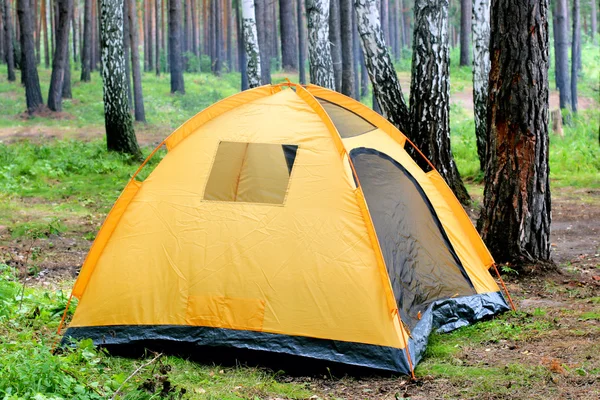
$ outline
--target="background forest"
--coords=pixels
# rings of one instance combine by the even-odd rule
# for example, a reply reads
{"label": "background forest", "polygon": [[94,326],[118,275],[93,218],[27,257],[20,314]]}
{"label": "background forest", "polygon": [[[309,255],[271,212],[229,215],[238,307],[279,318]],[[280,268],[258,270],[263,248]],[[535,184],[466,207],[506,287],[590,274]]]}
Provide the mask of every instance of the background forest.
{"label": "background forest", "polygon": [[[7,399],[194,398],[206,399],[471,398],[560,398],[597,399],[600,394],[600,59],[597,0],[556,0],[508,2],[477,0],[0,0],[0,396]],[[287,81],[320,84],[359,100],[384,115],[421,148],[439,170],[448,166],[447,181],[485,237],[519,310],[445,335],[432,335],[425,359],[416,370],[417,381],[394,377],[340,377],[329,371],[301,371],[298,376],[251,366],[207,364],[172,356],[153,354],[143,360],[113,357],[83,341],[75,349],[51,352],[60,337],[56,332],[73,283],[105,216],[141,160],[171,132],[201,110],[230,95],[263,84]],[[539,66],[540,89],[516,100],[525,108],[537,103],[536,118],[544,125],[531,136],[548,147],[531,165],[516,163],[539,177],[539,185],[514,195],[520,205],[528,192],[542,200],[522,214],[542,226],[536,249],[527,254],[495,238],[491,195],[508,191],[491,187],[492,175],[504,166],[493,165],[487,152],[494,123],[487,111],[502,104],[500,83],[511,65],[494,56],[503,35],[527,65]],[[519,28],[547,39],[521,47],[511,41]],[[499,18],[511,7],[533,17],[522,24]],[[441,113],[420,126],[416,105],[426,105]],[[166,153],[162,148],[141,173],[145,177]],[[67,309],[67,321],[76,307],[75,300]],[[498,67],[497,81],[489,76]]]}

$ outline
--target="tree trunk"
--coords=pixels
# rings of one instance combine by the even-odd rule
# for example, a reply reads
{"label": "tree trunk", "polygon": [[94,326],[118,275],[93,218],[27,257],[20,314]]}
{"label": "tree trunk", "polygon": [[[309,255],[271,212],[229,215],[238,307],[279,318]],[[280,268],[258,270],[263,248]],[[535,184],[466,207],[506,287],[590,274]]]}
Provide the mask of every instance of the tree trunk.
{"label": "tree trunk", "polygon": [[[279,0],[281,38],[282,68],[287,71],[296,71],[298,68],[298,52],[296,23],[294,17],[294,0]],[[297,0],[300,2],[303,0]]]}
{"label": "tree trunk", "polygon": [[355,97],[354,88],[354,82],[355,78],[354,71],[354,60],[353,37],[353,28],[352,17],[353,13],[352,0],[340,0],[340,14],[342,62],[342,83],[341,92],[350,97]]}
{"label": "tree trunk", "polygon": [[[199,56],[198,47],[198,12],[197,8],[198,8],[197,0],[191,0],[192,23],[192,48],[191,50],[195,56]],[[158,23],[156,26],[158,27]]]}
{"label": "tree trunk", "polygon": [[272,5],[275,0],[264,0],[265,26],[266,35],[265,39],[267,44],[266,47],[266,59],[270,67],[273,61],[277,61],[278,45],[276,39],[275,30],[277,29],[274,16],[273,14]]}
{"label": "tree trunk", "polygon": [[591,13],[591,38],[593,43],[597,45],[597,40],[596,36],[598,28],[597,23],[597,7],[596,2],[599,0],[590,0]]}
{"label": "tree trunk", "polygon": [[[366,65],[365,55],[363,50],[361,46],[359,57],[360,57],[360,65],[361,69],[360,80],[361,80],[360,85],[360,94],[361,98],[368,96],[369,90],[369,77]],[[358,30],[358,23],[357,25],[357,32]]]}
{"label": "tree trunk", "polygon": [[569,70],[568,51],[569,47],[568,26],[566,21],[567,15],[567,0],[556,0],[556,26],[555,24],[557,44],[555,57],[556,61],[555,66],[556,70],[557,84],[559,91],[559,101],[561,109],[567,109],[567,112],[563,112],[563,118],[567,123],[569,120],[569,115],[571,104],[571,94],[569,78]]}
{"label": "tree trunk", "polygon": [[330,0],[329,31],[329,37],[335,82],[335,90],[341,93],[342,87],[342,50],[340,26],[340,0]]}
{"label": "tree trunk", "polygon": [[0,0],[2,5],[4,28],[4,35],[6,56],[7,66],[7,75],[8,81],[16,81],[15,70],[15,65],[13,41],[13,32],[10,9],[8,5],[8,0]]}
{"label": "tree trunk", "polygon": [[402,58],[403,53],[403,49],[407,46],[408,40],[405,35],[406,35],[405,19],[404,14],[404,0],[397,0],[399,1],[398,8],[399,27],[400,35],[400,58]]}
{"label": "tree trunk", "polygon": [[131,55],[133,86],[133,90],[134,110],[135,120],[139,122],[145,122],[145,113],[142,89],[139,50],[139,41],[137,31],[136,4],[136,0],[126,0],[128,7],[129,31],[129,35]]}
{"label": "tree trunk", "polygon": [[[416,145],[431,162],[448,184],[462,204],[468,204],[470,200],[468,193],[463,183],[455,163],[450,146],[449,101],[450,90],[449,75],[448,0],[442,0],[431,3],[431,0],[415,0],[415,17],[410,102],[411,126],[410,137]],[[418,164],[421,157],[415,157]]]}
{"label": "tree trunk", "polygon": [[100,4],[101,20],[101,56],[102,66],[101,70],[103,80],[105,124],[108,150],[130,154],[136,159],[142,159],[142,154],[138,145],[134,130],[132,118],[129,110],[127,96],[125,89],[125,60],[123,50],[123,2],[119,0],[101,0]]}
{"label": "tree trunk", "polygon": [[128,14],[129,15],[128,0],[122,0],[123,10],[123,52],[124,56],[125,64],[126,89],[128,102],[128,108],[130,112],[133,112],[133,96],[132,91],[131,78],[130,47],[130,30]]}
{"label": "tree trunk", "polygon": [[335,90],[335,79],[329,39],[329,15],[330,7],[329,0],[306,0],[306,8],[308,31],[310,77],[311,83],[330,89]]}
{"label": "tree trunk", "polygon": [[161,7],[161,0],[155,0],[154,7],[155,5],[155,65],[155,71],[157,76],[160,76],[160,47],[161,41],[160,37],[161,33],[160,17]]}
{"label": "tree trunk", "polygon": [[0,1],[0,64],[4,63],[6,59],[5,56],[5,41],[4,34],[5,36],[4,29],[4,20],[3,13],[4,15],[3,4],[1,0]]}
{"label": "tree trunk", "polygon": [[306,79],[305,64],[306,56],[305,52],[306,44],[304,26],[304,21],[303,17],[304,13],[304,4],[303,0],[296,0],[297,9],[296,11],[298,34],[298,60],[299,80],[301,84],[306,84]]}
{"label": "tree trunk", "polygon": [[518,266],[524,263],[550,262],[550,242],[551,200],[549,183],[548,148],[548,0],[523,0],[511,2],[492,0],[490,45],[491,63],[488,121],[490,136],[485,183],[484,202],[478,224],[479,231],[496,261],[502,263],[509,262]]}
{"label": "tree trunk", "polygon": [[183,76],[183,60],[181,48],[181,22],[182,18],[181,11],[181,3],[177,0],[169,0],[169,19],[168,23],[169,27],[169,52],[171,83],[171,93],[175,93],[178,92],[184,94],[185,92]]}
{"label": "tree trunk", "polygon": [[[267,28],[266,21],[266,0],[255,0],[255,17],[259,50],[260,50],[260,55],[259,59],[260,63],[261,84],[271,84],[271,79],[269,45],[266,32]],[[252,83],[250,83],[250,87],[252,87]],[[248,62],[250,62],[249,58]]]}
{"label": "tree trunk", "polygon": [[573,9],[572,13],[573,17],[572,41],[571,74],[571,103],[573,112],[576,113],[578,109],[577,80],[578,72],[579,68],[580,52],[581,41],[580,40],[581,36],[580,15],[580,0],[573,0]]}
{"label": "tree trunk", "polygon": [[222,5],[221,0],[214,0],[215,6],[215,46],[216,54],[215,52],[214,71],[215,75],[220,76],[222,71],[223,59],[223,36],[222,13]]}
{"label": "tree trunk", "polygon": [[83,44],[81,54],[81,61],[82,65],[80,81],[89,82],[91,79],[91,65],[92,45],[91,41],[92,31],[92,0],[84,0],[84,25]]}
{"label": "tree trunk", "polygon": [[46,69],[50,67],[50,53],[48,33],[47,19],[48,13],[47,0],[42,0],[43,13],[41,11],[42,21],[42,31],[44,39],[44,65]]}
{"label": "tree trunk", "polygon": [[360,76],[359,67],[361,63],[360,60],[360,55],[361,51],[360,46],[360,41],[358,37],[357,23],[356,18],[356,13],[353,12],[354,5],[351,2],[352,12],[352,36],[353,58],[354,89],[353,90],[355,100],[360,101]]}
{"label": "tree trunk", "polygon": [[41,60],[41,41],[40,32],[41,24],[39,19],[40,15],[38,4],[38,0],[34,0],[33,7],[33,18],[35,33],[34,37],[35,41],[36,65],[39,65]]}
{"label": "tree trunk", "polygon": [[232,0],[226,0],[226,7],[224,15],[226,19],[226,27],[227,31],[226,36],[226,41],[227,55],[226,57],[227,61],[227,72],[233,72],[233,50],[232,41],[233,37],[232,20],[232,3],[231,5]]}
{"label": "tree trunk", "polygon": [[[237,39],[237,45],[239,68],[241,75],[241,90],[243,91],[249,89],[248,68],[248,58],[246,55],[246,50],[245,46],[246,40],[243,25],[243,19],[240,0],[235,0],[236,19]],[[255,76],[260,80],[260,73],[255,72]],[[257,47],[257,39],[255,35],[253,37]],[[255,60],[255,65],[259,65],[258,60]],[[257,50],[255,54],[260,54]],[[253,0],[251,5],[254,5]]]}
{"label": "tree trunk", "polygon": [[481,171],[485,171],[486,159],[486,148],[488,139],[487,128],[487,115],[488,83],[490,67],[489,42],[490,38],[490,0],[473,0],[473,10],[472,14],[473,18],[472,26],[473,42],[473,90],[474,112],[476,142]]}
{"label": "tree trunk", "polygon": [[410,114],[402,93],[402,89],[385,43],[380,23],[379,11],[376,0],[355,0],[355,6],[358,32],[362,40],[362,47],[366,66],[373,88],[374,94],[381,109],[382,115],[404,133],[410,135]]}
{"label": "tree trunk", "polygon": [[76,17],[78,9],[76,5],[78,1],[74,0],[73,7],[71,15],[72,39],[72,43],[73,61],[76,66],[77,64],[78,57],[78,53],[77,48],[78,50],[77,41],[77,31],[78,31],[76,23],[77,19]]}
{"label": "tree trunk", "polygon": [[65,71],[67,67],[67,62],[69,39],[69,23],[71,19],[72,0],[58,0],[58,18],[56,34],[55,49],[53,57],[51,78],[48,99],[48,108],[53,111],[57,112],[62,111],[62,97],[63,85],[65,81]]}
{"label": "tree trunk", "polygon": [[39,81],[36,63],[33,33],[34,28],[32,11],[31,6],[31,0],[17,0],[17,10],[21,34],[20,38],[21,48],[21,68],[23,76],[23,82],[25,87],[27,110],[31,114],[43,106],[43,101]]}
{"label": "tree trunk", "polygon": [[68,45],[67,45],[64,70],[64,75],[62,89],[62,99],[72,99],[71,80],[71,68],[70,53],[70,49]]}
{"label": "tree trunk", "polygon": [[[144,39],[147,43],[148,51],[148,71],[152,71],[154,68],[154,57],[153,53],[154,47],[153,38],[154,40],[153,23],[153,11],[152,0],[147,0],[147,8],[143,11],[146,18],[145,21],[147,28],[146,33],[147,33]],[[137,112],[137,106],[136,108],[136,114]],[[136,120],[138,120],[136,115]],[[139,40],[136,42],[139,43]]]}
{"label": "tree trunk", "polygon": [[460,50],[460,66],[466,66],[470,64],[470,51],[469,47],[471,40],[471,22],[472,18],[471,14],[472,8],[472,0],[460,0],[461,2],[460,13],[461,11]]}
{"label": "tree trunk", "polygon": [[257,32],[254,0],[241,0],[242,4],[242,26],[244,42],[245,55],[247,62],[247,67],[248,85],[250,89],[261,85],[261,63]]}

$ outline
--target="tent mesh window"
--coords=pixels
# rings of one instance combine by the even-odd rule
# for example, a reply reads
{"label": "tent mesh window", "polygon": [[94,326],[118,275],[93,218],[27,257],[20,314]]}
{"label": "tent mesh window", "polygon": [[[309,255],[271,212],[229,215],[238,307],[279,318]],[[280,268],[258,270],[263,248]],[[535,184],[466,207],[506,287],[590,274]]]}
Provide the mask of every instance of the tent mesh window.
{"label": "tent mesh window", "polygon": [[321,105],[325,110],[331,119],[334,125],[342,138],[348,138],[361,135],[376,129],[378,128],[360,116],[349,110],[336,104],[330,102],[321,98],[317,98]]}
{"label": "tent mesh window", "polygon": [[216,155],[204,193],[204,200],[216,201],[279,204],[284,204],[291,173],[298,149],[298,145],[232,142],[223,141],[219,144]]}

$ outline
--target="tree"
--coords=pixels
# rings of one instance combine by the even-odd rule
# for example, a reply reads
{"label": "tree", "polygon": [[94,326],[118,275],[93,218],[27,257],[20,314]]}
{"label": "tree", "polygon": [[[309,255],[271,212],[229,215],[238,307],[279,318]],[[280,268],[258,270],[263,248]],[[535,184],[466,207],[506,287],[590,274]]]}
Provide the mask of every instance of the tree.
{"label": "tree", "polygon": [[83,40],[83,44],[81,52],[81,75],[80,80],[88,83],[91,79],[91,75],[92,37],[92,0],[84,0],[84,17]]}
{"label": "tree", "polygon": [[572,11],[573,19],[572,39],[571,74],[571,104],[573,112],[577,113],[578,106],[577,83],[581,48],[580,47],[581,43],[580,8],[580,0],[573,0],[573,7]]}
{"label": "tree", "polygon": [[254,0],[242,0],[242,26],[244,41],[244,46],[247,63],[247,70],[248,82],[250,89],[261,85],[261,62],[256,25],[255,6]]}
{"label": "tree", "polygon": [[155,6],[155,15],[154,13],[155,19],[155,71],[157,76],[160,76],[160,46],[161,40],[160,36],[162,30],[160,24],[161,0],[155,0],[154,4]]}
{"label": "tree", "polygon": [[126,0],[128,8],[129,35],[131,55],[133,86],[133,90],[134,110],[135,120],[141,122],[145,122],[145,113],[142,89],[140,65],[138,32],[137,19],[136,0]]}
{"label": "tree", "polygon": [[470,56],[469,47],[471,40],[471,22],[472,18],[471,14],[472,10],[472,0],[461,0],[460,15],[461,15],[460,24],[460,66],[466,66],[470,64]]}
{"label": "tree", "polygon": [[295,71],[298,67],[298,56],[297,35],[296,22],[294,18],[294,0],[279,0],[281,39],[282,66],[285,71]]}
{"label": "tree", "polygon": [[492,0],[490,52],[491,64],[488,117],[487,121],[490,134],[485,182],[484,203],[478,223],[478,229],[496,261],[502,263],[507,262],[518,265],[550,261],[550,242],[551,204],[548,159],[548,67],[548,0],[522,0],[515,2]]}
{"label": "tree", "polygon": [[597,45],[597,41],[596,36],[598,27],[597,24],[597,13],[596,4],[597,0],[590,0],[591,25],[591,38],[593,43]]}
{"label": "tree", "polygon": [[303,0],[296,0],[297,10],[297,14],[298,40],[298,54],[299,76],[299,80],[301,84],[306,84],[305,61],[306,57],[305,52],[305,38],[303,16],[304,9],[303,4]]}
{"label": "tree", "polygon": [[[400,83],[385,44],[380,23],[379,12],[376,0],[354,0],[358,31],[361,38],[365,64],[374,90],[374,94],[381,109],[382,115],[406,135],[410,135],[410,113],[405,101]],[[366,95],[363,90],[361,96]]]}
{"label": "tree", "polygon": [[330,48],[335,81],[335,90],[341,93],[342,77],[342,54],[341,43],[340,20],[340,6],[339,4],[340,0],[330,0],[329,27],[329,34]]}
{"label": "tree", "polygon": [[267,5],[267,0],[255,0],[255,15],[258,37],[258,44],[260,52],[260,66],[261,80],[262,84],[267,84],[271,83],[271,70],[270,59],[271,55],[270,50],[270,45],[267,33],[268,28]]}
{"label": "tree", "polygon": [[65,70],[67,66],[67,60],[69,40],[69,23],[71,19],[72,3],[73,0],[58,0],[58,20],[56,32],[55,47],[52,64],[52,71],[48,99],[48,108],[53,111],[62,111],[62,96],[63,86],[65,79]]}
{"label": "tree", "polygon": [[8,6],[8,0],[0,0],[0,6],[2,6],[2,11],[4,31],[5,48],[7,65],[7,73],[8,81],[16,81],[15,70],[14,50],[13,43],[13,31],[11,19],[11,14],[10,10]]}
{"label": "tree", "polygon": [[555,62],[557,85],[559,92],[559,97],[560,109],[567,109],[567,115],[562,117],[568,122],[571,103],[571,94],[569,78],[569,68],[568,53],[569,43],[567,19],[568,8],[567,5],[567,0],[556,0],[556,23],[554,27],[556,31],[556,45]]}
{"label": "tree", "polygon": [[101,72],[103,81],[105,124],[108,150],[120,152],[132,155],[136,159],[141,159],[142,155],[138,145],[133,126],[133,122],[129,110],[126,90],[125,73],[125,60],[123,50],[123,5],[122,0],[100,0],[101,27],[100,31],[101,59],[102,65]]}
{"label": "tree", "polygon": [[171,93],[180,92],[178,93],[184,94],[185,92],[183,76],[183,59],[181,45],[181,22],[182,18],[181,7],[181,2],[177,0],[169,0],[169,18],[168,22],[169,28],[169,61],[171,81]]}
{"label": "tree", "polygon": [[328,0],[306,0],[306,8],[308,31],[309,54],[310,76],[310,81],[314,84],[330,89],[335,90],[335,80],[329,40],[329,25],[328,27],[330,5]]}
{"label": "tree", "polygon": [[411,126],[411,138],[416,145],[433,164],[452,189],[457,197],[463,204],[467,204],[470,199],[456,166],[450,146],[449,105],[449,97],[450,93],[449,74],[448,9],[448,0],[416,0],[414,5],[415,11],[415,25],[414,29],[410,100]]}
{"label": "tree", "polygon": [[485,171],[486,158],[487,132],[487,115],[488,83],[490,67],[489,42],[490,34],[490,0],[473,0],[472,24],[473,44],[473,94],[475,125],[475,129],[477,148],[480,164],[480,170]]}
{"label": "tree", "polygon": [[355,80],[354,65],[353,31],[353,13],[352,0],[340,0],[340,14],[342,63],[342,79],[341,92],[350,97],[355,97],[355,91],[354,84]]}
{"label": "tree", "polygon": [[29,0],[17,0],[17,11],[20,27],[21,61],[22,80],[25,86],[27,110],[31,114],[38,110],[43,105],[43,101],[39,81],[37,69],[34,42],[34,28],[31,4]]}

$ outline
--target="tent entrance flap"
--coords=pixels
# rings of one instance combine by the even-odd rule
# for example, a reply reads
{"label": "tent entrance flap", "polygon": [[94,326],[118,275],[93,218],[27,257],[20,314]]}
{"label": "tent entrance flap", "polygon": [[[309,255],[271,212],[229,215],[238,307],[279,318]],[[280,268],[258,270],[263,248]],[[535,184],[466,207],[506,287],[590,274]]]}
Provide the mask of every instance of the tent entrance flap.
{"label": "tent entrance flap", "polygon": [[418,183],[405,168],[389,156],[374,149],[358,148],[351,151],[350,155],[363,190],[380,244],[402,321],[412,330],[429,304],[440,299],[467,296],[477,294],[452,247],[431,204]]}

